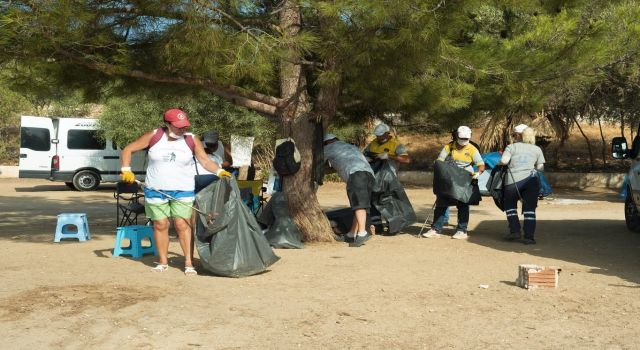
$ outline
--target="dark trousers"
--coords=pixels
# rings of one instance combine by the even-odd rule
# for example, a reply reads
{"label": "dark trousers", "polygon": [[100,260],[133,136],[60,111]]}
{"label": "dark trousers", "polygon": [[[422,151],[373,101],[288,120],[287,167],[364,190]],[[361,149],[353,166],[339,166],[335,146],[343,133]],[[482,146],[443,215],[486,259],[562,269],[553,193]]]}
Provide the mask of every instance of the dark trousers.
{"label": "dark trousers", "polygon": [[[448,205],[454,203],[447,203],[447,199],[437,198],[436,202],[436,206],[434,212],[434,222],[433,220],[432,228],[441,233],[445,220],[445,211],[447,213]],[[459,231],[467,232],[469,219],[469,204],[463,203],[455,200],[455,205],[458,211],[457,218],[457,225],[456,230]]]}
{"label": "dark trousers", "polygon": [[517,211],[517,203],[519,199],[523,199],[522,211],[524,219],[523,229],[524,233],[524,238],[530,239],[534,239],[534,235],[536,226],[536,216],[535,211],[537,207],[538,197],[540,185],[537,176],[533,176],[520,181],[515,184],[507,185],[504,191],[504,207],[511,233],[520,233],[521,227]]}

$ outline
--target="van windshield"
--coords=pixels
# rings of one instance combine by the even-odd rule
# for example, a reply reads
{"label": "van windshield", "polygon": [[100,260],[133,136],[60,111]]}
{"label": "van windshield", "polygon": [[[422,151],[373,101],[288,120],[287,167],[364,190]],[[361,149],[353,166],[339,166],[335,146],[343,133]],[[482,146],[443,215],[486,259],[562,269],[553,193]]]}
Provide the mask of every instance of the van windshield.
{"label": "van windshield", "polygon": [[106,143],[102,138],[100,138],[96,130],[69,130],[67,137],[67,148],[71,150],[89,149],[90,150],[101,150],[105,149]]}

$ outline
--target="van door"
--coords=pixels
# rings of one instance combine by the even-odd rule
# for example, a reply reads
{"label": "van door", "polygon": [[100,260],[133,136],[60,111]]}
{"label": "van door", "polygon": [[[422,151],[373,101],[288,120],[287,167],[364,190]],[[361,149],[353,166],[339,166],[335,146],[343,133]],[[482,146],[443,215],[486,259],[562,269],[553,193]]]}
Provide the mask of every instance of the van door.
{"label": "van door", "polygon": [[21,116],[20,142],[19,165],[19,178],[49,178],[51,174],[51,166],[52,158],[56,152],[56,145],[51,142],[56,137],[52,119],[44,117]]}
{"label": "van door", "polygon": [[[76,188],[84,190],[88,190],[95,186],[100,182],[102,173],[110,160],[104,157],[110,155],[108,150],[106,150],[106,142],[98,136],[97,121],[93,119],[67,118],[59,118],[58,132],[59,142],[58,146],[59,164],[59,168],[52,171],[52,176],[55,180],[68,182],[73,181]],[[85,183],[83,183],[77,178],[80,171]]]}

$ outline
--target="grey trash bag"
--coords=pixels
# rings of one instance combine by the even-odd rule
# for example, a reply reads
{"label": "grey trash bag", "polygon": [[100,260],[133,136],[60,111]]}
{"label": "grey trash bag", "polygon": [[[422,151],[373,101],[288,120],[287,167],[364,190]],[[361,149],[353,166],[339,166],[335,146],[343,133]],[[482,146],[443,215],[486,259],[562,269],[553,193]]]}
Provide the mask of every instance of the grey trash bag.
{"label": "grey trash bag", "polygon": [[375,173],[375,182],[371,198],[372,204],[379,212],[383,219],[388,222],[389,234],[394,234],[418,221],[415,212],[402,186],[388,161],[384,161]]}
{"label": "grey trash bag", "polygon": [[253,275],[263,272],[279,259],[275,254],[262,234],[259,225],[247,206],[241,200],[239,190],[235,178],[225,177],[211,184],[199,192],[196,196],[196,205],[199,210],[207,214],[197,213],[195,242],[203,267],[214,274],[229,277],[240,277]]}
{"label": "grey trash bag", "polygon": [[471,184],[472,177],[469,172],[449,162],[436,160],[434,164],[434,171],[433,190],[435,195],[451,200],[456,200],[464,203],[468,203],[473,192],[473,188]]}
{"label": "grey trash bag", "polygon": [[302,235],[290,217],[287,200],[282,192],[275,192],[265,206],[258,219],[261,224],[265,225],[269,228],[264,235],[273,248],[287,248],[300,249],[304,247],[302,240]]}

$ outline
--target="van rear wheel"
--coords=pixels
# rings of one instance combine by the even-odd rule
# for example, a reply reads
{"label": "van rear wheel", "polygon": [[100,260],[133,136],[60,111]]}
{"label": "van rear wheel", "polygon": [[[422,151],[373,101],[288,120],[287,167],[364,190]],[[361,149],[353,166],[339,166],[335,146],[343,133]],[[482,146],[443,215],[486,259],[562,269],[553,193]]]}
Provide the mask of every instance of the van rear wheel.
{"label": "van rear wheel", "polygon": [[100,183],[100,178],[98,174],[93,171],[89,170],[83,170],[76,173],[73,178],[73,185],[77,190],[82,191],[91,191],[96,189]]}
{"label": "van rear wheel", "polygon": [[635,203],[632,197],[632,193],[630,189],[628,189],[626,198],[625,203],[625,220],[627,228],[631,231],[638,233],[640,233],[640,215],[638,211]]}

